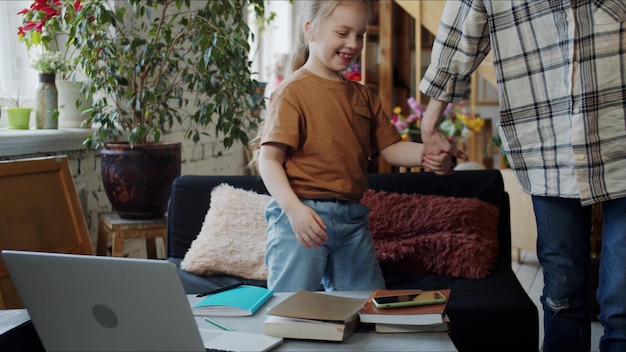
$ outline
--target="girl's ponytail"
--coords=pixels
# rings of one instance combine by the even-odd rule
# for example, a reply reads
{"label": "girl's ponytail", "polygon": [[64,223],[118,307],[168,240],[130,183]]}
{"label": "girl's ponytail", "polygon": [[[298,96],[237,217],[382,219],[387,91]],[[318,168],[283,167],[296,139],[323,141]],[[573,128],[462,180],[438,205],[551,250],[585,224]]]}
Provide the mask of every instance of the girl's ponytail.
{"label": "girl's ponytail", "polygon": [[309,56],[309,50],[308,43],[305,38],[304,34],[303,23],[298,27],[297,35],[293,47],[293,52],[291,56],[289,65],[285,76],[289,75],[304,65],[307,60]]}

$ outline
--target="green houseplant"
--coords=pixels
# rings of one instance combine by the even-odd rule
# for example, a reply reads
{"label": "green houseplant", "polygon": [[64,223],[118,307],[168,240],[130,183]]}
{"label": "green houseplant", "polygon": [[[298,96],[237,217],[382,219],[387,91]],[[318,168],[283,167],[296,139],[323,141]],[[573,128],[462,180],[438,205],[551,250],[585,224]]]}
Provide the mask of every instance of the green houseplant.
{"label": "green houseplant", "polygon": [[214,136],[222,135],[224,145],[229,148],[236,141],[248,143],[247,132],[257,127],[258,119],[249,115],[251,98],[257,82],[251,78],[251,64],[248,58],[251,33],[246,17],[247,10],[251,7],[259,19],[265,17],[263,0],[205,1],[175,0],[126,0],[126,6],[99,0],[82,0],[80,9],[70,23],[69,32],[73,44],[80,48],[79,59],[87,77],[84,87],[93,98],[92,121],[101,125],[98,131],[84,142],[88,147],[100,148],[109,142],[123,140],[133,145],[159,142],[163,133],[173,126],[174,121],[188,126],[186,136],[197,142],[209,126],[214,128]]}
{"label": "green houseplant", "polygon": [[[150,194],[157,194],[156,188],[164,189],[160,208],[145,215],[119,210],[129,204],[115,204],[115,193],[107,191],[107,195],[120,215],[127,217],[155,217],[164,214],[171,183],[180,171],[180,143],[163,143],[162,137],[177,123],[185,130],[185,136],[197,143],[203,134],[222,139],[223,145],[228,148],[238,141],[248,144],[248,134],[257,128],[260,119],[249,112],[263,102],[252,99],[257,83],[252,77],[249,57],[251,33],[247,18],[248,11],[254,13],[261,23],[266,22],[264,0],[202,1],[178,0],[128,0],[124,2],[110,2],[98,0],[82,0],[79,9],[68,25],[69,41],[79,49],[78,60],[86,76],[82,89],[92,102],[89,120],[99,127],[83,141],[85,146],[100,150],[103,180],[106,190],[108,181],[136,175],[137,179],[123,182],[145,184],[161,178],[164,184],[145,189]],[[167,144],[173,144],[173,156],[167,160],[163,155],[155,162],[175,173],[169,177],[154,177],[155,168],[127,170],[129,162],[121,162],[117,152],[135,155],[145,148],[163,154]],[[129,203],[129,195],[135,195],[136,188],[120,191],[118,186],[112,186],[125,203]],[[115,164],[112,171],[106,165],[109,161]],[[140,164],[145,162],[144,156],[136,158]]]}
{"label": "green houseplant", "polygon": [[15,96],[8,95],[0,101],[3,105],[7,104],[12,106],[6,106],[5,110],[7,117],[7,127],[10,129],[24,130],[30,128],[30,120],[31,114],[33,109],[29,107],[23,107],[24,102],[20,98],[19,87],[17,93]]}

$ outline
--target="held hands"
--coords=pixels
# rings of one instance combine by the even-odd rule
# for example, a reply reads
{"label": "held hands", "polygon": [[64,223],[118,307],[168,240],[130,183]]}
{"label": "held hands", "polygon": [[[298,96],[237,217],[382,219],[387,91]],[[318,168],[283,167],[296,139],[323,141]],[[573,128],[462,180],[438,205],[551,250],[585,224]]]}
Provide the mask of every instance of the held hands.
{"label": "held hands", "polygon": [[454,165],[450,154],[446,152],[442,152],[436,155],[429,155],[425,154],[422,159],[422,166],[435,173],[439,175],[443,175],[448,174],[453,172]]}
{"label": "held hands", "polygon": [[299,242],[307,248],[318,248],[325,244],[328,239],[328,236],[325,231],[326,227],[317,213],[312,209],[300,202],[294,209],[289,211],[287,214],[293,230]]}
{"label": "held hands", "polygon": [[423,145],[423,154],[422,165],[439,175],[447,174],[453,172],[454,164],[452,161],[452,156],[460,159],[466,159],[467,155],[462,151],[458,150],[455,144],[451,143],[454,141],[453,137],[447,137],[437,130],[433,133],[422,133]]}

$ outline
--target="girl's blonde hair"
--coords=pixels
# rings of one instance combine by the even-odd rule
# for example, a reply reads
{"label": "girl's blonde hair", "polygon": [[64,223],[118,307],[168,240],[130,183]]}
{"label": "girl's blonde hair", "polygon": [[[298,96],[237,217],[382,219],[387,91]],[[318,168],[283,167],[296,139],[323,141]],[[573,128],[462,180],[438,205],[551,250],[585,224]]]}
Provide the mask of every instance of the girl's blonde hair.
{"label": "girl's blonde hair", "polygon": [[[308,43],[305,37],[304,30],[304,25],[307,21],[311,21],[313,31],[318,31],[322,24],[325,22],[335,9],[335,8],[343,3],[348,2],[345,0],[337,0],[333,1],[325,0],[310,0],[301,2],[304,3],[303,8],[300,14],[300,20],[297,29],[297,35],[293,47],[293,51],[287,73],[287,76],[304,65],[309,56],[309,52]],[[368,13],[368,23],[373,15],[373,10],[369,0],[348,0],[358,2],[363,4]]]}

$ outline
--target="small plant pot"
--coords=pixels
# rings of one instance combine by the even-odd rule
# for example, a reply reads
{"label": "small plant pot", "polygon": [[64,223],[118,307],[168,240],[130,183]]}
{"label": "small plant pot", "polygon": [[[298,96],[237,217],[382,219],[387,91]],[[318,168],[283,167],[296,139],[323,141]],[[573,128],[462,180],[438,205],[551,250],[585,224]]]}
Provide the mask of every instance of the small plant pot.
{"label": "small plant pot", "polygon": [[29,129],[30,123],[31,113],[33,109],[32,108],[16,107],[11,108],[6,108],[5,110],[7,114],[8,122],[8,129],[18,129],[25,130]]}

